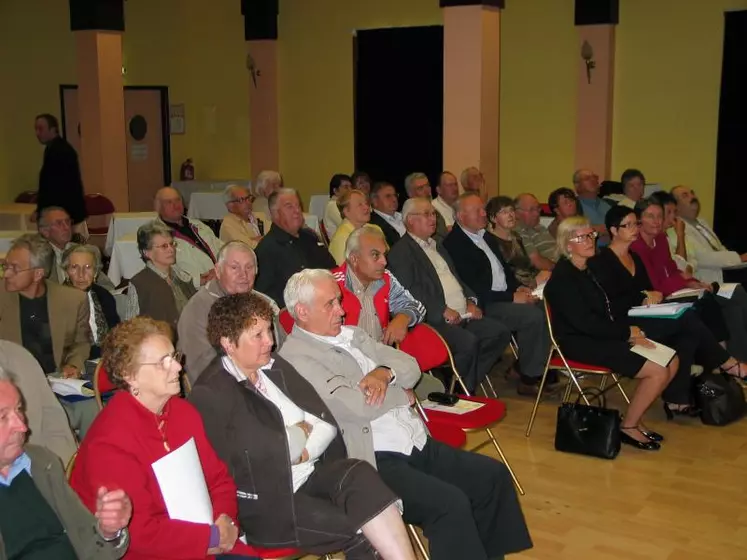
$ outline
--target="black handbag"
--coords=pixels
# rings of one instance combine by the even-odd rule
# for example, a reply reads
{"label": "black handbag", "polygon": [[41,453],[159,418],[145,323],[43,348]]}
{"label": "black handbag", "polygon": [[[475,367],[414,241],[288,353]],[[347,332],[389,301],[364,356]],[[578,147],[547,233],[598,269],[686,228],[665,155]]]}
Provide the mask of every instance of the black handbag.
{"label": "black handbag", "polygon": [[725,374],[703,374],[696,379],[694,385],[695,400],[697,407],[701,410],[700,415],[702,422],[707,425],[725,426],[741,418],[747,411],[747,406],[743,389],[738,381],[732,376]]}
{"label": "black handbag", "polygon": [[618,410],[606,408],[606,399],[602,390],[592,388],[584,390],[583,394],[592,402],[592,398],[599,401],[600,406],[591,406],[581,403],[581,394],[575,401],[561,404],[558,409],[555,439],[555,450],[579,454],[608,459],[613,459],[619,454],[621,446],[620,430],[621,426],[621,417]]}

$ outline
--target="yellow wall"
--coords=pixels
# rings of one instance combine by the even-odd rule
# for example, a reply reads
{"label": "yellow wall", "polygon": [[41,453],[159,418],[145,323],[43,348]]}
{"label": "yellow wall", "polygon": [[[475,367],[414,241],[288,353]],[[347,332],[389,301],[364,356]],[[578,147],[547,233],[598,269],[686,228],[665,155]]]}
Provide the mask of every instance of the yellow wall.
{"label": "yellow wall", "polygon": [[621,2],[620,21],[617,32],[615,100],[615,116],[613,128],[613,172],[617,178],[626,167],[640,167],[649,182],[658,182],[667,188],[681,183],[691,185],[699,192],[705,217],[711,218],[713,213],[719,101],[723,40],[724,10],[747,9],[747,0],[710,0],[706,2],[694,2],[685,10],[683,0],[626,0]]}

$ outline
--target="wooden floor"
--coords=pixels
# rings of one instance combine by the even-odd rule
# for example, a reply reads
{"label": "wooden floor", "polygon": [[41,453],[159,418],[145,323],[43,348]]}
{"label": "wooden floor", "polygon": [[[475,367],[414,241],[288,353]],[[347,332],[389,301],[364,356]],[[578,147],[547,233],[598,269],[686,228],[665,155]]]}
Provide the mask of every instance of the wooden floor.
{"label": "wooden floor", "polygon": [[[523,508],[535,545],[532,550],[509,557],[518,559],[617,560],[747,560],[747,419],[727,427],[704,426],[699,419],[684,419],[667,422],[661,409],[656,408],[647,414],[648,425],[666,436],[666,441],[659,452],[643,452],[624,446],[616,460],[609,461],[556,452],[553,445],[558,397],[542,402],[531,438],[523,436],[533,402],[530,398],[517,396],[514,386],[500,377],[495,384],[500,397],[507,403],[507,416],[494,432],[526,491],[522,500]],[[608,405],[625,411],[619,393],[613,389]],[[482,438],[481,434],[470,435],[468,445],[476,445]],[[496,457],[493,446],[485,446],[480,452]]]}

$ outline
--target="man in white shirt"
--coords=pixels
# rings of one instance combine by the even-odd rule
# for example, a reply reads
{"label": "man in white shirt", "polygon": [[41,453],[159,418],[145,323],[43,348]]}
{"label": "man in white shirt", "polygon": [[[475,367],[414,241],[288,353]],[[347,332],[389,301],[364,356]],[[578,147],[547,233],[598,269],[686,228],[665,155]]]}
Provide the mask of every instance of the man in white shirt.
{"label": "man in white shirt", "polygon": [[455,216],[454,205],[459,195],[459,189],[456,176],[448,171],[443,171],[440,176],[438,185],[436,187],[436,191],[438,195],[432,202],[433,206],[442,217],[448,230],[450,231],[455,221]]}
{"label": "man in white shirt", "polygon": [[406,231],[401,212],[397,211],[399,203],[398,197],[395,188],[391,183],[385,182],[376,182],[373,187],[370,196],[373,209],[370,218],[370,223],[379,226],[384,234],[387,243],[390,249],[405,233]]}
{"label": "man in white shirt", "polygon": [[284,298],[296,325],[280,352],[314,387],[339,423],[350,457],[368,460],[377,467],[384,482],[402,499],[404,521],[422,526],[434,560],[457,558],[485,560],[526,549],[532,545],[511,479],[504,465],[485,456],[456,449],[429,438],[419,417],[411,408],[413,387],[420,375],[417,363],[404,353],[374,341],[360,328],[342,326],[344,313],[340,301],[340,290],[333,276],[327,271],[309,269],[295,274],[286,285]]}

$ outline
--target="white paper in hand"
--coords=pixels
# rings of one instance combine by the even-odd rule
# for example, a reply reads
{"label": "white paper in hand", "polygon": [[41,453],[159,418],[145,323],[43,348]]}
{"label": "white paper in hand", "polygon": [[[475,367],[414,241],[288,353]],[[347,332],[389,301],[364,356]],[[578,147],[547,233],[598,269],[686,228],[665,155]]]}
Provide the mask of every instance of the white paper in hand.
{"label": "white paper in hand", "polygon": [[677,351],[663,344],[647,339],[649,342],[654,344],[654,348],[647,348],[641,345],[635,345],[631,347],[631,351],[663,367],[667,366],[675,355]]}
{"label": "white paper in hand", "polygon": [[185,444],[152,464],[170,519],[205,524],[213,524],[212,506],[194,438],[190,438]]}
{"label": "white paper in hand", "polygon": [[736,283],[724,283],[720,284],[718,293],[716,294],[719,296],[727,299],[731,299],[736,289],[740,284]]}
{"label": "white paper in hand", "polygon": [[93,397],[94,393],[91,382],[85,380],[79,379],[57,377],[52,375],[48,375],[47,378],[51,388],[54,393],[62,397],[74,396]]}

